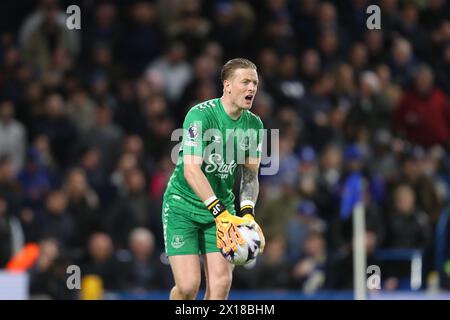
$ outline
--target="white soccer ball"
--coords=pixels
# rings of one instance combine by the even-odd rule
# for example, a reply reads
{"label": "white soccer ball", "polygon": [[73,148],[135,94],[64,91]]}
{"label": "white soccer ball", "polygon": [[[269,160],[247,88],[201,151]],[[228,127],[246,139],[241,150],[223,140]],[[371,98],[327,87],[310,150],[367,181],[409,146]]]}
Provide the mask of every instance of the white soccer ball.
{"label": "white soccer ball", "polygon": [[237,227],[245,242],[241,245],[237,245],[236,251],[231,251],[227,253],[221,250],[222,255],[231,263],[238,266],[245,265],[255,260],[260,252],[260,247],[261,241],[259,235],[256,230],[254,225],[246,225],[244,224]]}

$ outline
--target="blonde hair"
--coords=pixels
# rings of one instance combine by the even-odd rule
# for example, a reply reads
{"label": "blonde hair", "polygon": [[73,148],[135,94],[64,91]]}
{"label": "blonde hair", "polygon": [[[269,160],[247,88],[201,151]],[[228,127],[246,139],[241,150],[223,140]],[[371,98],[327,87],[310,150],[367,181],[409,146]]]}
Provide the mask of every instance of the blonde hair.
{"label": "blonde hair", "polygon": [[249,60],[244,58],[236,58],[226,62],[221,71],[221,78],[222,82],[229,79],[233,74],[236,69],[252,69],[257,70],[257,68],[255,64]]}

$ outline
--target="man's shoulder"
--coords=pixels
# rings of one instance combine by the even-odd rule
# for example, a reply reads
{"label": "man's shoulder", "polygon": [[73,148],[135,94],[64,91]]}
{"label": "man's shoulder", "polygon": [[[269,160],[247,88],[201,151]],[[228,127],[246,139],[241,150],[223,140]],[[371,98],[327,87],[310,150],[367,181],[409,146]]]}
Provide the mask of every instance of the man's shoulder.
{"label": "man's shoulder", "polygon": [[196,104],[190,108],[185,117],[185,122],[200,121],[203,123],[203,126],[208,126],[213,122],[212,118],[216,118],[215,111],[217,104],[217,99],[210,99],[212,100],[207,100]]}
{"label": "man's shoulder", "polygon": [[186,117],[195,117],[203,119],[206,118],[210,117],[214,112],[217,106],[217,99],[212,99],[204,101],[203,101],[196,104],[189,108],[188,113],[187,111]]}
{"label": "man's shoulder", "polygon": [[263,123],[260,117],[254,113],[249,110],[247,110],[245,111],[246,115],[252,124],[258,128],[263,128]]}
{"label": "man's shoulder", "polygon": [[218,106],[218,98],[213,98],[215,99],[212,99],[200,102],[196,104],[192,107],[190,109],[188,112],[203,112],[207,110],[209,110]]}

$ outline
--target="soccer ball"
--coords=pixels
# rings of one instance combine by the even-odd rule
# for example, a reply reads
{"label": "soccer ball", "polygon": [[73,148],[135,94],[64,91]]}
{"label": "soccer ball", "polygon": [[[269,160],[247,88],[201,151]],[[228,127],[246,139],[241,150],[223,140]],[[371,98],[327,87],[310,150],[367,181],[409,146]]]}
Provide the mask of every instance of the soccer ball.
{"label": "soccer ball", "polygon": [[245,242],[241,245],[237,245],[236,251],[231,251],[227,253],[221,250],[222,255],[231,263],[238,266],[245,265],[255,260],[258,255],[260,251],[260,245],[261,243],[259,235],[255,229],[255,225],[247,225],[243,224],[238,226],[238,230],[243,238]]}

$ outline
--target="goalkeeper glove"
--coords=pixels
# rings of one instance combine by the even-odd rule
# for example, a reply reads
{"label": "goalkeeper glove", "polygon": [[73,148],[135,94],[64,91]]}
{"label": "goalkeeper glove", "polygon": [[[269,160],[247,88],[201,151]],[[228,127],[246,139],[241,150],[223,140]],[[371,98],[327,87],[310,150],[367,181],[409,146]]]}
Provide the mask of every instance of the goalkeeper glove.
{"label": "goalkeeper glove", "polygon": [[217,247],[227,253],[231,251],[236,251],[237,247],[235,246],[244,244],[245,241],[239,231],[237,227],[244,224],[251,226],[255,224],[254,220],[239,217],[232,215],[218,199],[214,199],[208,206],[209,211],[215,216],[216,229]]}
{"label": "goalkeeper glove", "polygon": [[254,221],[255,225],[255,229],[257,232],[260,238],[261,243],[260,244],[260,252],[263,253],[265,246],[265,238],[262,230],[260,226],[256,223],[255,218],[254,209],[254,205],[252,201],[245,201],[245,200],[241,202],[241,207],[238,215],[246,219]]}

